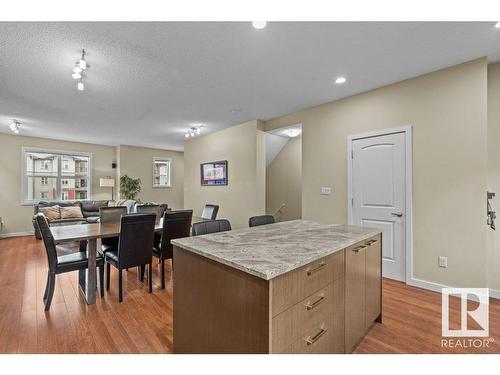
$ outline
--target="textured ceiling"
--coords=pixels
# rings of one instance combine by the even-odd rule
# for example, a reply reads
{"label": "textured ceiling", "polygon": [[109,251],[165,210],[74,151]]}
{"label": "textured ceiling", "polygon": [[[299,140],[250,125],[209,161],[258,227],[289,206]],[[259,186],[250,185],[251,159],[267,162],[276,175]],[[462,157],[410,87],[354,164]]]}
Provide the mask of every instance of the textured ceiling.
{"label": "textured ceiling", "polygon": [[[284,23],[272,22],[263,30],[253,29],[250,22],[176,23],[4,23],[0,25],[0,132],[10,132],[8,127],[13,117],[22,121],[21,134],[112,145],[121,144],[138,145],[170,149],[182,149],[185,131],[191,126],[202,123],[204,132],[214,131],[253,119],[267,119],[351,95],[486,55],[491,61],[500,59],[500,29],[493,28],[494,22],[442,23]],[[88,51],[87,60],[90,65],[84,93],[77,91],[70,72],[83,47]],[[344,74],[349,80],[344,86],[333,85],[333,78]]]}

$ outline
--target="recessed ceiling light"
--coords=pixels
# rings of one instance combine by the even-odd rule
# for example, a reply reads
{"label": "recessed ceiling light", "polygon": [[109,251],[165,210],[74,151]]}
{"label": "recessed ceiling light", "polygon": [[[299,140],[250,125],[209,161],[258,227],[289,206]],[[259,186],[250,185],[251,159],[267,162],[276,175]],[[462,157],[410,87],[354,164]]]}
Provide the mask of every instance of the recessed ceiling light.
{"label": "recessed ceiling light", "polygon": [[336,84],[341,85],[339,84],[343,84],[348,80],[345,77],[341,76],[339,77],[337,77],[335,81]]}
{"label": "recessed ceiling light", "polygon": [[495,24],[495,28],[500,28],[500,21],[499,21]]}
{"label": "recessed ceiling light", "polygon": [[255,29],[264,29],[266,27],[267,23],[266,21],[253,21],[252,24]]}
{"label": "recessed ceiling light", "polygon": [[301,129],[291,128],[293,129],[288,129],[284,131],[284,134],[289,137],[292,138],[294,138],[301,134]]}

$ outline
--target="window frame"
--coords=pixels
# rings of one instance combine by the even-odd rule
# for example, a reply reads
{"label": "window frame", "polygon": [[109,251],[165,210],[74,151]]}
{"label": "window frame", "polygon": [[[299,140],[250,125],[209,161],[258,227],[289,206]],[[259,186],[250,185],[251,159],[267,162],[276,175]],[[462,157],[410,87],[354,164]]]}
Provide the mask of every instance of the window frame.
{"label": "window frame", "polygon": [[[87,177],[88,182],[87,191],[87,199],[91,199],[92,195],[92,164],[93,154],[91,153],[65,150],[30,147],[24,147],[23,145],[21,152],[21,205],[31,205],[38,204],[42,199],[29,200],[26,196],[28,189],[27,185],[28,183],[28,178],[26,174],[26,154],[32,152],[37,153],[45,153],[57,155],[59,156],[57,171],[57,176],[55,177],[56,183],[56,189],[58,193],[57,201],[61,199],[62,189],[61,179],[69,177],[67,176],[62,176],[62,160],[61,156],[65,155],[68,156],[79,156],[88,158]],[[79,199],[66,201],[71,202]],[[74,179],[76,180],[76,175]]]}
{"label": "window frame", "polygon": [[[172,188],[173,185],[172,180],[172,167],[173,163],[172,158],[164,157],[153,157],[152,168],[152,187],[155,189],[159,189]],[[166,185],[155,185],[155,168],[156,162],[168,162],[169,166],[169,173],[168,184]]]}

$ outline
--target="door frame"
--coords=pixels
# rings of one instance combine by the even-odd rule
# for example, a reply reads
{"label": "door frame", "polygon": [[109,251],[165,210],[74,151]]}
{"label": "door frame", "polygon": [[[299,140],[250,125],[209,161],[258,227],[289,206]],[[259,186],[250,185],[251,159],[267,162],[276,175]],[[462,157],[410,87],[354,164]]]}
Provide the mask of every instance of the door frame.
{"label": "door frame", "polygon": [[352,165],[353,161],[352,156],[352,144],[354,140],[393,134],[400,133],[405,133],[405,181],[406,185],[405,190],[406,195],[405,200],[406,209],[405,210],[405,221],[406,225],[405,236],[405,280],[408,285],[413,278],[413,234],[412,211],[412,188],[413,184],[412,173],[412,125],[406,126],[379,130],[347,136],[347,170],[348,174],[347,183],[347,192],[348,224],[353,225],[353,210],[352,201],[353,197],[352,190]]}

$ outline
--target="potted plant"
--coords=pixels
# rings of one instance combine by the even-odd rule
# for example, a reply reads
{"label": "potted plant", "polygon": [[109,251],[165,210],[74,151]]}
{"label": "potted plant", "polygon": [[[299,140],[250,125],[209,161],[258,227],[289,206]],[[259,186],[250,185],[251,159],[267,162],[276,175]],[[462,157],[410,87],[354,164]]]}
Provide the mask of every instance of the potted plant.
{"label": "potted plant", "polygon": [[134,179],[126,175],[120,176],[120,194],[124,197],[129,200],[137,200],[136,198],[141,189],[142,182],[141,182],[140,178]]}

